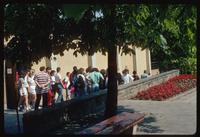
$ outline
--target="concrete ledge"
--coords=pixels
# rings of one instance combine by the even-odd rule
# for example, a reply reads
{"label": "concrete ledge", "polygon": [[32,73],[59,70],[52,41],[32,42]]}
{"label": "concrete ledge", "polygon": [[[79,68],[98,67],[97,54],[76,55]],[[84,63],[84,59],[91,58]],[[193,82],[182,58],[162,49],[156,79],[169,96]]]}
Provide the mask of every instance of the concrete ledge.
{"label": "concrete ledge", "polygon": [[173,70],[156,75],[143,79],[138,80],[128,84],[122,85],[121,84],[118,88],[118,99],[130,99],[131,96],[136,94],[140,91],[147,89],[152,86],[154,86],[164,82],[173,77],[179,75],[179,70],[175,69],[177,70]]}

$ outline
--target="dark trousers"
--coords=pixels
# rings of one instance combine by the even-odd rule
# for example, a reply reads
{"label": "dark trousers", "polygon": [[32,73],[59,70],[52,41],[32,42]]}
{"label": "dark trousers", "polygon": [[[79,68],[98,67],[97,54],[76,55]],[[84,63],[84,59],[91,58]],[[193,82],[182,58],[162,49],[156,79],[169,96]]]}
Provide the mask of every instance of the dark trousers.
{"label": "dark trousers", "polygon": [[41,94],[37,94],[37,96],[35,106],[35,110],[39,110],[38,109],[40,103],[41,97],[42,95],[43,101],[43,108],[47,108],[48,106],[48,93],[43,93]]}

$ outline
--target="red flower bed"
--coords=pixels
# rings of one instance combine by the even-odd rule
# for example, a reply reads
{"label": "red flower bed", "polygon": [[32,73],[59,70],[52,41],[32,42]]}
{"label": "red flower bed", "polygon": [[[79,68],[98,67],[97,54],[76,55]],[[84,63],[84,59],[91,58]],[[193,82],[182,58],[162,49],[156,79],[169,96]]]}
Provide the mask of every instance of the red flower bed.
{"label": "red flower bed", "polygon": [[192,76],[194,75],[186,74],[181,74],[183,75],[175,76],[175,77],[170,79],[166,82],[163,83],[149,88],[149,89],[142,91],[138,92],[138,94],[134,97],[132,99],[149,100],[164,100],[168,98],[173,96],[182,92],[184,92],[192,88],[196,87],[196,77]]}

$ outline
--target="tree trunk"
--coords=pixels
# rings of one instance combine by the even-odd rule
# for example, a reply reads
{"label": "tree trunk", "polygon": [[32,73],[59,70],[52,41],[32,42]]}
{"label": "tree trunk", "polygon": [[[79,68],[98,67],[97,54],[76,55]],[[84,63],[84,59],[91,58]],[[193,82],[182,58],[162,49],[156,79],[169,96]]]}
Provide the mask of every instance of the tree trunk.
{"label": "tree trunk", "polygon": [[116,12],[115,9],[115,5],[109,5],[108,15],[106,19],[107,19],[106,23],[108,26],[106,27],[110,29],[105,33],[107,33],[107,37],[108,57],[108,89],[106,103],[105,118],[111,117],[112,116],[116,114],[117,110],[117,94],[118,90],[117,83],[117,48],[115,44],[116,44],[116,31],[115,16]]}
{"label": "tree trunk", "polygon": [[116,79],[117,73],[117,58],[116,60],[117,52],[117,47],[115,46],[110,46],[113,47],[109,49],[108,54],[108,89],[106,103],[105,117],[107,118],[112,116],[116,114],[117,110],[117,98],[118,94],[117,77]]}

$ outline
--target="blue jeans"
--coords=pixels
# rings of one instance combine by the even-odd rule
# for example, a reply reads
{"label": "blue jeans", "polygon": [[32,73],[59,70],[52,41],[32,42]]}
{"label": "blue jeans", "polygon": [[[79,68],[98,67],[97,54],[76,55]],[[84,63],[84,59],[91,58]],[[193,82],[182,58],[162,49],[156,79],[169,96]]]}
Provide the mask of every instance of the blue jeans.
{"label": "blue jeans", "polygon": [[92,86],[92,90],[94,93],[99,91],[99,84],[93,84]]}
{"label": "blue jeans", "polygon": [[77,88],[76,93],[77,93],[77,97],[80,97],[85,95],[85,89],[83,89]]}
{"label": "blue jeans", "polygon": [[63,101],[62,89],[64,88],[62,86],[59,82],[57,85],[57,89],[58,97],[56,101],[56,103],[59,103]]}

